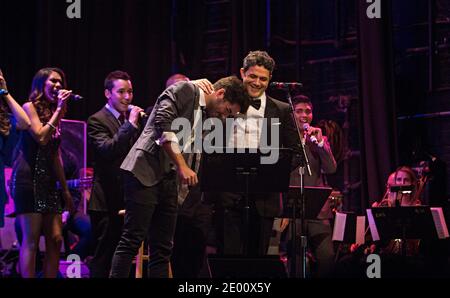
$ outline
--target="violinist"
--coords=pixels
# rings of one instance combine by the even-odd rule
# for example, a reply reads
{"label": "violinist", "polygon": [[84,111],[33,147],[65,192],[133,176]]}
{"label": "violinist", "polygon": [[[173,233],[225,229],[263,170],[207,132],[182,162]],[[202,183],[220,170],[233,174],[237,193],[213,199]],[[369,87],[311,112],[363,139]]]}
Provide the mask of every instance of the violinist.
{"label": "violinist", "polygon": [[[361,277],[365,275],[366,260],[367,256],[374,253],[382,256],[383,261],[387,261],[392,266],[402,253],[402,239],[396,239],[373,242],[370,236],[369,228],[366,229],[366,242],[363,246],[355,243],[350,246],[350,254],[345,255],[337,261],[336,268],[336,276],[343,277],[353,277],[357,276]],[[405,166],[401,166],[394,172],[390,174],[387,181],[385,194],[381,200],[373,203],[372,208],[382,207],[411,206],[416,206],[421,205],[420,194],[419,190],[424,188],[418,189],[418,181],[414,172],[410,167]],[[417,256],[419,252],[420,239],[406,239],[406,256]],[[396,186],[401,191],[394,191]]]}

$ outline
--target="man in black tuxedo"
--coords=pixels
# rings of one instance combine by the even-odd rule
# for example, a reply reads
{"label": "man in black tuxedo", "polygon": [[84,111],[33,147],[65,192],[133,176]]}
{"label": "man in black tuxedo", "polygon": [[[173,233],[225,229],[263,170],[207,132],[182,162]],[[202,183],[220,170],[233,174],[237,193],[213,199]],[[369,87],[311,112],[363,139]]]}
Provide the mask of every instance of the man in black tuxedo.
{"label": "man in black tuxedo", "polygon": [[[169,277],[169,263],[172,251],[172,246],[177,214],[177,173],[180,182],[189,186],[195,186],[198,182],[197,174],[189,167],[182,154],[180,147],[187,148],[194,139],[201,138],[202,133],[191,129],[201,122],[202,110],[206,112],[207,116],[224,118],[245,112],[248,106],[248,98],[245,94],[242,83],[237,77],[229,77],[218,80],[214,85],[214,93],[206,94],[191,82],[179,82],[166,89],[158,98],[143,132],[130,151],[121,166],[125,173],[125,222],[121,238],[114,255],[112,264],[111,277],[129,277],[132,260],[146,235],[149,243],[150,258],[148,270],[148,277]],[[188,136],[186,141],[186,131]]]}
{"label": "man in black tuxedo", "polygon": [[[228,146],[246,148],[257,148],[267,145],[274,147],[281,147],[290,148],[298,152],[299,148],[299,138],[294,124],[289,105],[267,95],[265,91],[269,85],[276,62],[264,51],[252,51],[245,57],[240,73],[247,93],[252,99],[244,121],[240,122],[228,142]],[[233,193],[219,193],[216,198],[215,203],[217,219],[215,221],[219,254],[229,254],[236,255],[243,254],[244,241],[243,237],[244,225],[243,215],[244,201],[241,194]],[[269,242],[272,232],[273,218],[280,215],[282,206],[281,198],[279,193],[250,195],[249,202],[249,236],[247,240],[247,253],[251,255],[265,255],[269,246]],[[265,131],[258,122],[258,121],[265,118],[269,125]],[[261,141],[263,137],[267,140],[272,140],[275,142],[265,144]],[[274,124],[278,127],[278,135],[275,130]],[[264,132],[268,135],[263,136]]]}
{"label": "man in black tuxedo", "polygon": [[119,210],[124,209],[124,199],[120,169],[120,165],[139,135],[141,108],[129,105],[133,99],[133,91],[130,77],[125,71],[114,71],[107,76],[104,83],[104,92],[107,102],[103,108],[88,118],[88,141],[93,149],[94,157],[94,177],[92,193],[89,202],[89,212],[95,244],[94,256],[90,264],[90,277],[105,278],[109,276],[113,254],[120,238],[123,222],[123,216],[119,215]]}

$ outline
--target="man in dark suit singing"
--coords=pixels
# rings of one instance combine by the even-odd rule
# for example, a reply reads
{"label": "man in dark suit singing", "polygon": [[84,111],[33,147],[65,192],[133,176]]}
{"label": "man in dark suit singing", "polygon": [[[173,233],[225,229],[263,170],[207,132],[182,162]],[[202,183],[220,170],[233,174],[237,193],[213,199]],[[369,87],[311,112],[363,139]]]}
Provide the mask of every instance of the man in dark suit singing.
{"label": "man in dark suit singing", "polygon": [[180,132],[189,127],[188,134],[193,139],[201,138],[201,134],[195,128],[201,121],[202,109],[208,114],[206,116],[224,118],[245,112],[248,106],[248,99],[241,81],[235,77],[226,77],[213,84],[215,92],[206,94],[191,82],[179,82],[169,87],[159,96],[143,132],[126,157],[121,167],[125,172],[125,222],[121,238],[114,255],[112,264],[111,277],[129,277],[132,260],[139,248],[146,235],[149,243],[150,258],[148,270],[148,277],[169,277],[169,263],[172,251],[172,246],[177,214],[177,174],[180,182],[192,186],[198,183],[197,175],[186,162],[181,153],[181,145],[186,149],[190,141],[186,141],[184,137],[180,139]]}
{"label": "man in dark suit singing", "polygon": [[93,235],[95,243],[95,249],[93,258],[90,264],[90,277],[105,278],[109,276],[113,254],[120,238],[123,222],[123,216],[119,215],[119,210],[124,209],[124,199],[120,169],[120,165],[139,135],[140,115],[143,110],[138,107],[129,105],[133,98],[133,91],[130,76],[124,71],[114,71],[107,76],[104,83],[104,92],[107,102],[103,108],[88,118],[88,141],[93,149],[94,157],[94,177],[92,193],[89,203],[89,214],[91,219]]}
{"label": "man in dark suit singing", "polygon": [[[252,98],[244,121],[237,122],[237,125],[228,142],[228,147],[249,148],[260,148],[265,146],[290,148],[298,152],[300,141],[294,124],[289,105],[267,95],[265,91],[269,85],[276,62],[264,51],[252,51],[244,59],[240,73],[247,93]],[[280,214],[282,205],[280,194],[276,193],[250,195],[249,202],[249,224],[248,239],[244,239],[245,223],[244,218],[244,200],[241,194],[233,193],[220,193],[216,198],[215,203],[217,220],[215,221],[219,254],[236,255],[246,253],[250,255],[266,255],[269,244],[274,218]],[[264,129],[263,119],[267,120],[268,126]],[[244,253],[244,244],[247,240],[247,251]],[[264,140],[270,140],[266,144]]]}
{"label": "man in dark suit singing", "polygon": [[[306,155],[308,156],[311,172],[311,176],[307,175],[304,176],[304,186],[326,186],[324,179],[326,174],[333,174],[336,170],[337,165],[332,152],[330,144],[326,136],[323,136],[321,128],[310,126],[313,119],[313,105],[309,97],[299,94],[293,98],[294,114],[300,127],[307,128],[302,131],[302,142],[304,142]],[[313,250],[317,265],[317,270],[313,270],[313,277],[330,277],[333,271],[335,254],[332,239],[332,230],[330,221],[332,218],[332,213],[329,200],[327,199],[316,219],[307,219],[305,229],[308,239],[308,244]],[[300,178],[299,169],[297,168],[291,172],[290,185],[296,186],[300,186]],[[281,232],[285,229],[290,220],[284,218],[281,227]],[[301,233],[301,220],[298,218],[296,230],[299,236]],[[299,265],[301,260],[300,255],[297,259]],[[288,239],[292,233],[289,230]]]}

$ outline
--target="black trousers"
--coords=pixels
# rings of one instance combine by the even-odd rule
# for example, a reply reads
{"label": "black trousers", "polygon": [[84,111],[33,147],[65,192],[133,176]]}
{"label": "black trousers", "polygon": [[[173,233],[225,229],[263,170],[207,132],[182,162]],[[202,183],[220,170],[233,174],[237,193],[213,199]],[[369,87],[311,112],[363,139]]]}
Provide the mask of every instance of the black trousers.
{"label": "black trousers", "polygon": [[[238,255],[261,256],[266,256],[272,233],[273,222],[274,218],[261,216],[258,212],[254,203],[250,202],[248,210],[248,222],[246,222],[246,210],[244,202],[240,200],[233,206],[227,207],[216,205],[216,209],[214,221],[215,225],[218,245],[218,253],[224,255]],[[247,237],[244,236],[248,228]],[[243,248],[247,245],[247,251]]]}
{"label": "black trousers", "polygon": [[[329,219],[315,219],[313,220],[309,219],[305,221],[306,227],[306,232],[308,248],[311,248],[315,258],[316,262],[315,268],[311,268],[311,273],[314,278],[330,278],[334,270],[335,260],[335,253],[332,238],[332,229]],[[296,249],[297,251],[297,272],[300,273],[302,263],[301,262],[301,249],[300,238],[302,229],[301,224],[301,220],[297,219],[296,229],[297,235]],[[291,238],[292,240],[292,225],[290,224],[288,229],[285,230],[284,238],[288,238],[287,245],[287,251],[289,256],[293,256]]]}
{"label": "black trousers", "polygon": [[112,259],[117,245],[119,241],[121,234],[123,222],[123,216],[106,212],[90,211],[89,214],[92,227],[92,232],[95,244],[94,254],[89,266],[90,270],[90,278],[107,278],[110,273]]}
{"label": "black trousers", "polygon": [[201,202],[201,191],[191,191],[185,200],[179,211],[176,227],[173,252],[171,262],[174,278],[194,278],[201,277],[202,268],[206,265],[206,249],[209,233],[212,228],[212,206]]}
{"label": "black trousers", "polygon": [[112,264],[111,277],[116,278],[125,278],[129,277],[133,257],[137,254],[139,247],[147,235],[149,247],[150,259],[148,267],[148,277],[169,277],[169,265],[173,244],[173,238],[175,229],[177,213],[177,190],[175,177],[176,173],[172,172],[156,185],[151,187],[143,186],[136,178],[127,172],[124,177],[125,185],[125,221],[121,237],[113,258]]}

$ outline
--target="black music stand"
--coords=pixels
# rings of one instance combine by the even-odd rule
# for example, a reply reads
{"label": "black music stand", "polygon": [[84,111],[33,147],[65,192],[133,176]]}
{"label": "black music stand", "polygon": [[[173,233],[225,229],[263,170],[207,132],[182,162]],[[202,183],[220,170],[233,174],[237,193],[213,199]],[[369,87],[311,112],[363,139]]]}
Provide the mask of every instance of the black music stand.
{"label": "black music stand", "polygon": [[[293,215],[296,216],[296,211],[299,205],[302,211],[301,214],[305,214],[305,200],[303,199],[304,195],[304,179],[305,171],[308,176],[311,176],[312,174],[311,168],[309,163],[309,159],[306,153],[305,145],[302,140],[303,139],[302,134],[303,127],[300,127],[299,123],[296,119],[294,112],[294,104],[292,100],[292,92],[298,87],[302,87],[302,83],[298,83],[294,84],[282,84],[280,88],[277,83],[275,87],[283,89],[286,93],[288,102],[290,106],[290,111],[291,117],[295,126],[300,141],[299,148],[299,155],[301,159],[300,165],[298,169],[300,178],[300,185],[299,199],[300,205],[297,204],[297,200],[294,200],[293,209],[294,210]],[[301,216],[302,225],[301,232],[302,262],[302,278],[306,278],[306,255],[307,239],[305,235],[306,233],[304,221],[305,219]],[[292,231],[293,239],[295,239],[296,233],[296,226],[294,223]],[[293,276],[297,277],[296,266],[292,267]],[[293,255],[293,261],[295,265],[296,262],[296,252]],[[296,241],[293,241],[294,250]],[[295,217],[294,220],[295,223]]]}
{"label": "black music stand", "polygon": [[202,192],[231,192],[242,193],[244,198],[244,231],[243,235],[244,255],[248,254],[247,248],[249,216],[249,194],[254,193],[278,193],[285,192],[289,189],[289,185],[292,157],[292,150],[285,148],[271,148],[278,151],[278,159],[273,164],[265,164],[261,162],[264,157],[270,156],[270,153],[262,153],[266,151],[244,148],[231,148],[215,147],[213,153],[202,153],[200,188]]}
{"label": "black music stand", "polygon": [[367,213],[369,224],[374,223],[376,227],[376,231],[373,231],[371,226],[372,238],[382,240],[402,239],[402,256],[406,257],[406,239],[438,239],[438,236],[429,206],[425,206],[420,206],[388,207],[375,207],[367,210]]}
{"label": "black music stand", "polygon": [[[328,187],[308,187],[304,186],[304,195],[307,200],[305,202],[305,219],[316,219],[326,201],[332,192],[332,188]],[[284,205],[283,216],[281,217],[285,217],[294,218],[293,210],[294,200],[300,200],[300,186],[290,186],[286,201]],[[302,218],[301,209],[297,209],[296,218]]]}
{"label": "black music stand", "polygon": [[[326,187],[303,187],[303,197],[302,194],[302,186],[290,186],[285,201],[283,213],[282,217],[291,218],[293,223],[291,241],[292,248],[291,267],[290,269],[291,277],[297,277],[297,262],[296,258],[297,252],[297,247],[296,242],[297,236],[296,223],[297,219],[301,219],[301,235],[300,235],[302,254],[301,252],[302,268],[302,277],[306,278],[306,250],[307,246],[306,239],[306,233],[305,220],[310,219],[316,219],[325,203],[332,191],[332,188]],[[302,206],[302,208],[297,208],[297,206]]]}
{"label": "black music stand", "polygon": [[414,186],[412,185],[405,185],[401,184],[399,185],[395,184],[397,185],[391,185],[390,188],[390,192],[394,193],[395,195],[395,205],[396,207],[400,207],[402,203],[403,195],[408,193],[411,194],[414,188]]}

